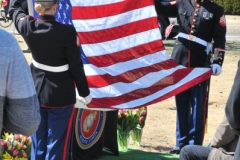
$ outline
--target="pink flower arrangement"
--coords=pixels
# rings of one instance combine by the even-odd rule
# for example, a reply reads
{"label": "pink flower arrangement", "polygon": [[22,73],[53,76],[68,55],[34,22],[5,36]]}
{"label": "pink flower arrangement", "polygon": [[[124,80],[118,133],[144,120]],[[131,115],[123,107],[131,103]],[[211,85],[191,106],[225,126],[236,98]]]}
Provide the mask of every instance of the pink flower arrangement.
{"label": "pink flower arrangement", "polygon": [[[140,128],[140,130],[144,127],[147,113],[147,108],[145,107],[140,107],[142,108],[132,109],[120,109],[118,112],[118,122],[117,127],[118,135],[117,140],[118,138],[118,145],[121,150],[126,150],[128,145],[128,141],[130,134],[130,132],[138,128]],[[138,136],[134,136],[136,140],[136,138]]]}
{"label": "pink flower arrangement", "polygon": [[7,132],[6,131],[2,138],[4,139],[0,139],[0,147],[1,151],[0,155],[0,159],[6,159],[13,160],[11,159],[18,160],[27,160],[30,155],[31,150],[31,146],[32,140],[31,142],[31,137],[24,136],[19,134],[10,134]]}
{"label": "pink flower arrangement", "polygon": [[137,115],[138,115],[138,120],[139,118],[138,123],[138,125],[137,123],[136,128],[142,129],[143,128],[144,128],[147,115],[147,107],[143,107],[141,108],[140,108]]}
{"label": "pink flower arrangement", "polygon": [[142,108],[132,109],[120,109],[118,113],[118,130],[120,131],[129,132],[133,129],[137,127],[138,128],[142,128],[146,125],[145,124],[147,113],[147,107],[140,107]]}

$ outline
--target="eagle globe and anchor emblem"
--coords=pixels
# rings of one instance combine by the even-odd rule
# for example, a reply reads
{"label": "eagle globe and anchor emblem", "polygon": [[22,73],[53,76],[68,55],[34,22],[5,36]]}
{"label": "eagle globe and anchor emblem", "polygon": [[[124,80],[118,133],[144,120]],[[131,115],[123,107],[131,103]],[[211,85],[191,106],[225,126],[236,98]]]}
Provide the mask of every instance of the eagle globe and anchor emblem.
{"label": "eagle globe and anchor emblem", "polygon": [[98,141],[102,134],[104,127],[106,119],[106,111],[93,110],[83,109],[79,109],[77,115],[76,119],[75,132],[78,145],[83,149],[87,149],[91,147]]}

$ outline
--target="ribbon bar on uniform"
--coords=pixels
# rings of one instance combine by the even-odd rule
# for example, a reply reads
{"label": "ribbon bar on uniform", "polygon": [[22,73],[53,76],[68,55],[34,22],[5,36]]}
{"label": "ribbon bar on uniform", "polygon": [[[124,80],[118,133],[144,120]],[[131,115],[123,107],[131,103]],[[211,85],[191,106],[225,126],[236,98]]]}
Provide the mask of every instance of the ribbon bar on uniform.
{"label": "ribbon bar on uniform", "polygon": [[60,66],[57,66],[57,67],[45,65],[37,62],[33,59],[32,62],[35,67],[46,71],[55,72],[63,72],[68,70],[69,69],[69,65],[68,64]]}
{"label": "ribbon bar on uniform", "polygon": [[192,41],[193,41],[207,47],[209,42],[207,42],[195,36],[186,34],[181,32],[178,34],[178,37],[184,38],[189,40]]}

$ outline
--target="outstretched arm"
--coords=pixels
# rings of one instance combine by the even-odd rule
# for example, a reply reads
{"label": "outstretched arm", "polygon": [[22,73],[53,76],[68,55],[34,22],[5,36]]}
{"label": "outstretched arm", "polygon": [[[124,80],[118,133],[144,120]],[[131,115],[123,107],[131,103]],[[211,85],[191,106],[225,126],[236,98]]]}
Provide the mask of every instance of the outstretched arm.
{"label": "outstretched arm", "polygon": [[29,15],[21,8],[21,1],[19,0],[10,0],[9,10],[9,14],[10,16],[13,20],[15,26],[18,32],[21,33],[21,28],[23,27],[22,24],[21,25],[23,19],[27,16]]}
{"label": "outstretched arm", "polygon": [[155,6],[157,14],[162,16],[169,17],[177,17],[178,13],[177,8],[177,2],[176,0],[169,2],[163,2],[160,0],[155,0]]}

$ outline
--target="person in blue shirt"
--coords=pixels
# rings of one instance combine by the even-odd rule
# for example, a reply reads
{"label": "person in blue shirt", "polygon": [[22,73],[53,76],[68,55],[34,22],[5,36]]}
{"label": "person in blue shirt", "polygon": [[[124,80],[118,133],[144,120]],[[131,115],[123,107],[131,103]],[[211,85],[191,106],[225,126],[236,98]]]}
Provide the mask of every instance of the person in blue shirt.
{"label": "person in blue shirt", "polygon": [[17,40],[9,33],[4,30],[0,29],[0,69],[1,67],[0,76],[0,134],[3,130],[8,132],[30,136],[35,133],[39,125],[41,119],[40,114],[40,108],[39,103],[35,89],[34,84],[28,64],[19,45]]}

